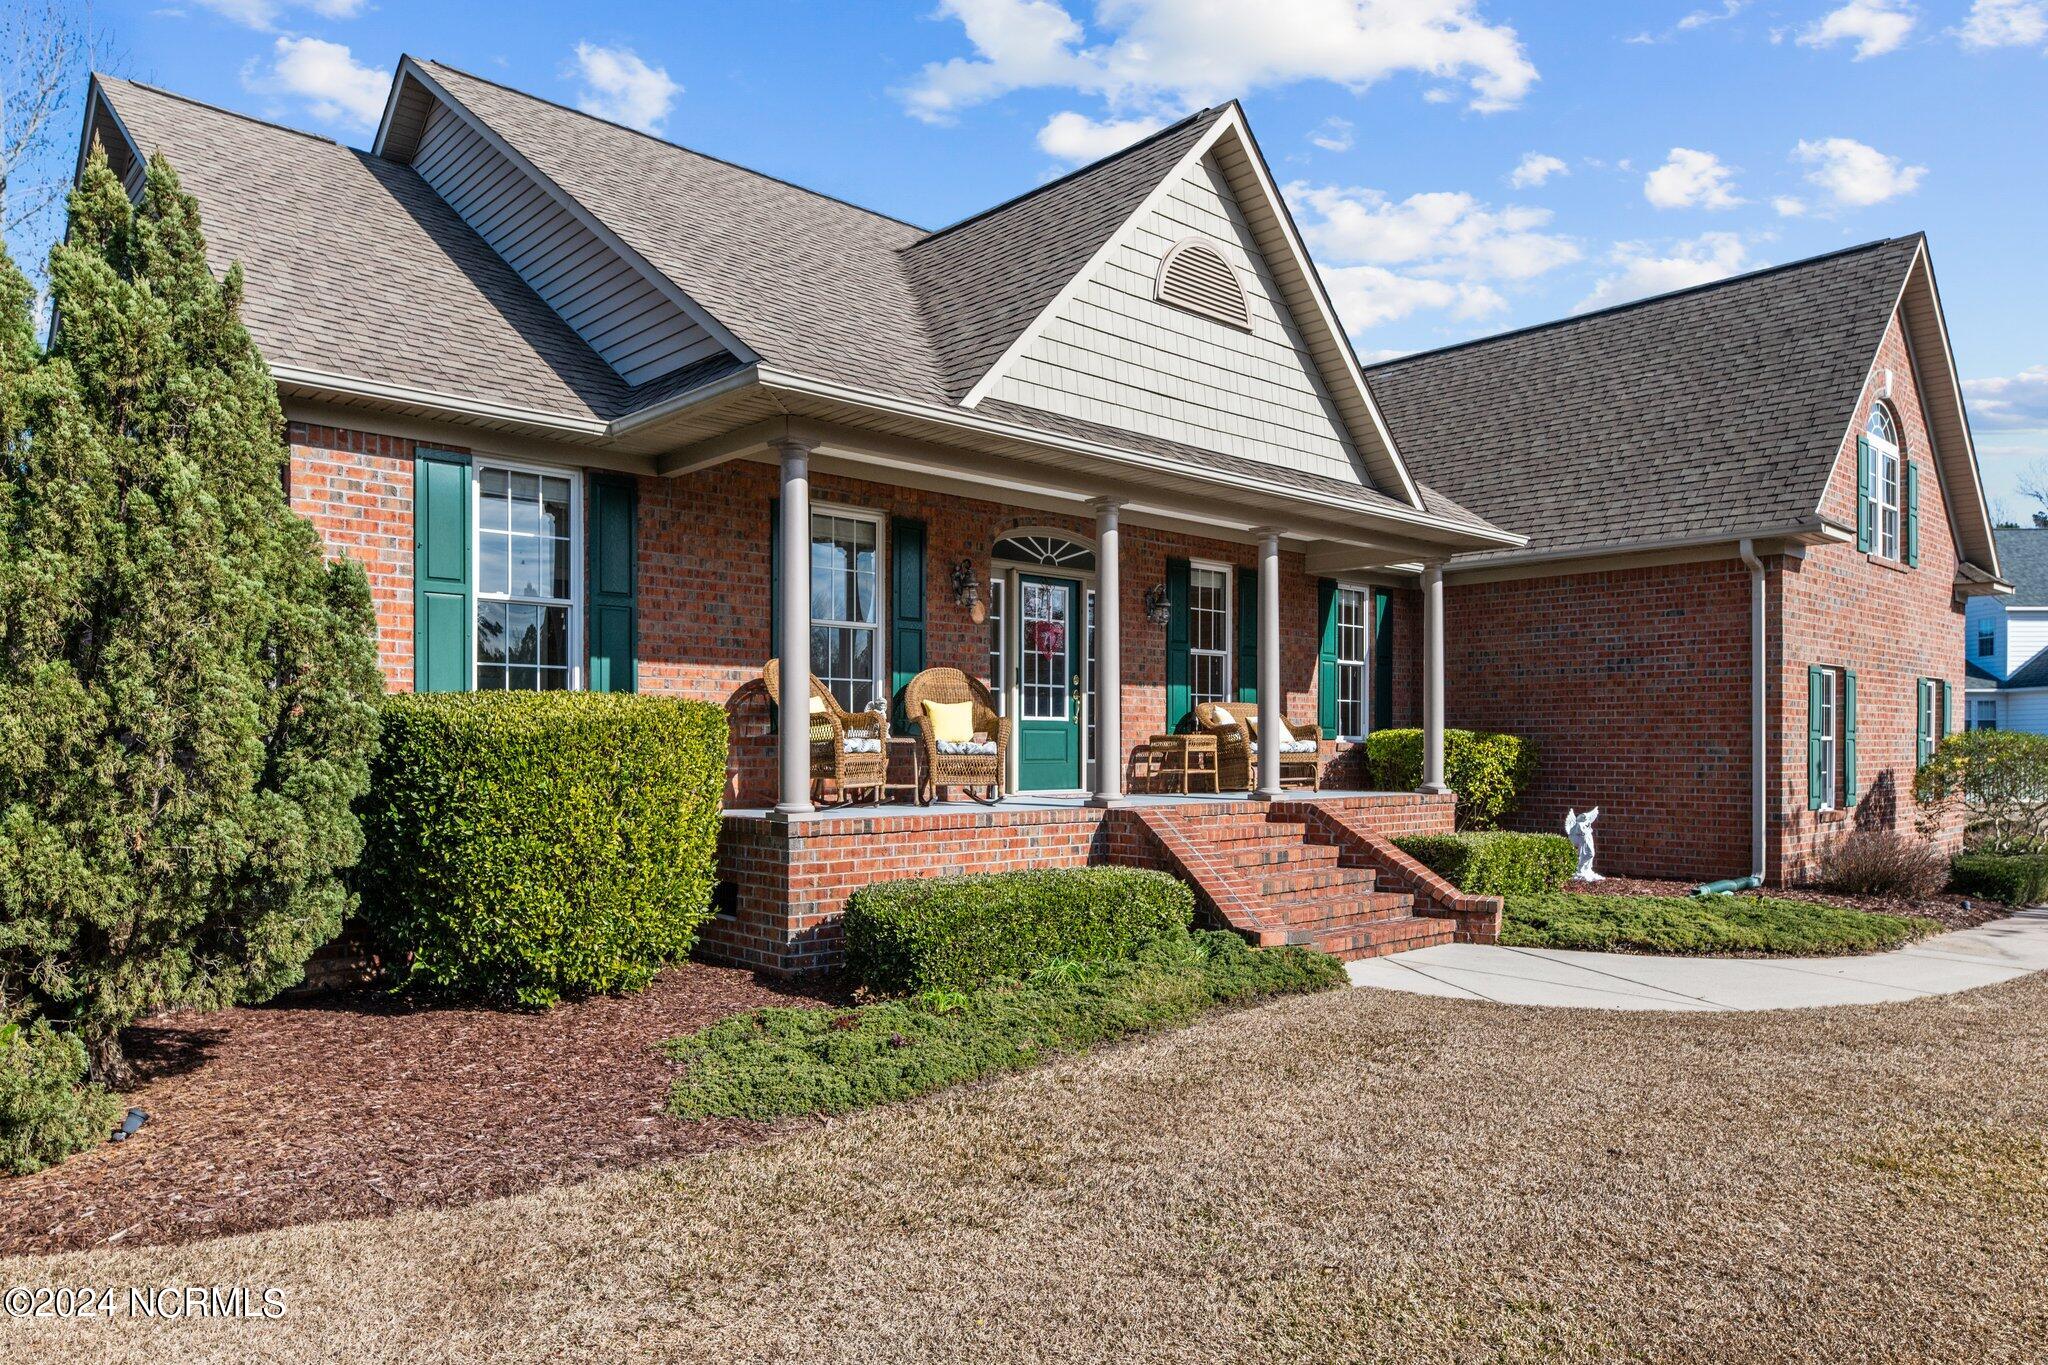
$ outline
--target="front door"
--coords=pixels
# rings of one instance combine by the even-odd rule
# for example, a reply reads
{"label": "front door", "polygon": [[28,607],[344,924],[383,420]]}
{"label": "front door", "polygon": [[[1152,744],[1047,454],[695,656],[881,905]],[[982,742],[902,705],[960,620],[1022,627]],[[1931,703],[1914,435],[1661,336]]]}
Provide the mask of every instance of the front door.
{"label": "front door", "polygon": [[1080,586],[1073,580],[1024,574],[1019,576],[1018,721],[1017,725],[1019,790],[1075,790],[1081,786],[1081,641],[1078,627]]}

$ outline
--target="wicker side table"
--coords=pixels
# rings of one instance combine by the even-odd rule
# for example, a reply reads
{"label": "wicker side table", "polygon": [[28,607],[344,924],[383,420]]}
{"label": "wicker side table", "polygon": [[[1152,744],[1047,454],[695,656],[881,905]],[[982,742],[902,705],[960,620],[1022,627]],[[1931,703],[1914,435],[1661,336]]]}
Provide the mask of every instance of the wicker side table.
{"label": "wicker side table", "polygon": [[1217,741],[1215,736],[1204,734],[1163,734],[1153,736],[1148,743],[1153,763],[1151,785],[1154,792],[1177,789],[1182,794],[1191,794],[1194,781],[1206,778],[1211,792],[1220,792]]}

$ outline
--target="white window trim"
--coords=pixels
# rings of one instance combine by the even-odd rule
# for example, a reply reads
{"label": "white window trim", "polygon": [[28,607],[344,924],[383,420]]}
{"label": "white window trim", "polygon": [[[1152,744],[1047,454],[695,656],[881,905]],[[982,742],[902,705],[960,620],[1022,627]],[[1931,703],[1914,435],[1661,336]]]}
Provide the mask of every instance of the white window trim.
{"label": "white window trim", "polygon": [[[1190,575],[1197,571],[1208,571],[1222,573],[1224,581],[1222,596],[1223,644],[1221,651],[1223,662],[1221,695],[1214,700],[1227,706],[1241,689],[1235,678],[1237,644],[1234,633],[1237,597],[1235,566],[1225,562],[1190,560],[1189,565]],[[1198,653],[1206,655],[1216,651],[1195,650],[1190,629],[1189,649],[1191,706],[1201,700],[1193,696],[1193,671],[1192,660]],[[1193,606],[1190,600],[1189,611],[1192,621]]]}
{"label": "white window trim", "polygon": [[[1360,600],[1361,635],[1364,642],[1363,654],[1357,662],[1347,662],[1342,655],[1342,631],[1339,627],[1339,652],[1338,656],[1339,686],[1338,701],[1334,710],[1342,731],[1342,698],[1341,675],[1346,668],[1355,667],[1360,670],[1360,712],[1364,725],[1358,734],[1340,733],[1333,737],[1348,742],[1363,742],[1371,731],[1373,670],[1372,657],[1374,634],[1372,615],[1374,598],[1372,587],[1339,580],[1336,585],[1336,592],[1356,594]],[[1336,605],[1341,617],[1341,601]]]}
{"label": "white window trim", "polygon": [[1009,647],[1008,574],[999,573],[989,579],[990,600],[988,614],[994,621],[991,673],[991,689],[998,715],[1008,715],[1009,680],[1008,675]]}
{"label": "white window trim", "polygon": [[570,485],[569,521],[570,585],[568,631],[568,691],[585,690],[586,642],[584,632],[585,586],[584,521],[584,476],[582,470],[473,454],[471,472],[469,571],[472,585],[467,642],[469,691],[477,691],[477,653],[478,605],[485,601],[526,601],[503,594],[483,592],[480,582],[482,524],[481,474],[485,468],[565,479]]}
{"label": "white window trim", "polygon": [[[1882,405],[1874,406],[1866,420],[1865,437],[1872,451],[1873,466],[1870,472],[1869,497],[1874,550],[1883,558],[1897,560],[1901,557],[1903,533],[1902,485],[1904,462],[1901,444],[1881,438],[1871,430],[1874,418],[1881,412],[1895,437],[1899,429],[1897,419]],[[1890,473],[1888,502],[1886,472],[1888,464]]]}
{"label": "white window trim", "polygon": [[1930,760],[1942,737],[1940,730],[1941,721],[1946,718],[1940,716],[1941,684],[1938,680],[1922,678],[1917,684],[1918,704],[1916,708],[1916,760],[1920,750],[1924,748]]}
{"label": "white window trim", "polygon": [[1840,670],[1824,666],[1820,671],[1823,684],[1827,724],[1821,729],[1822,759],[1821,783],[1822,799],[1817,809],[1823,812],[1837,810],[1840,785],[1840,752],[1839,739],[1842,724]]}
{"label": "white window trim", "polygon": [[[872,629],[875,635],[873,688],[875,697],[886,703],[890,702],[889,684],[891,676],[887,654],[892,613],[890,566],[889,520],[886,514],[873,509],[812,499],[810,506],[812,520],[810,545],[815,546],[815,519],[822,515],[867,522],[876,529],[876,619],[873,623],[810,617],[811,627]],[[808,581],[803,586],[808,608],[811,585]]]}

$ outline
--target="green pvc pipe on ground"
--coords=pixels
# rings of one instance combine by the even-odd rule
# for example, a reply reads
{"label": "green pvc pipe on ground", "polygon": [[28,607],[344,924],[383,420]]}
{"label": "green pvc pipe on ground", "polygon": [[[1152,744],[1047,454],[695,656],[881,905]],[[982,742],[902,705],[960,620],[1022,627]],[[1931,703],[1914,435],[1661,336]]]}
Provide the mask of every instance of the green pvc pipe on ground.
{"label": "green pvc pipe on ground", "polygon": [[1698,897],[1733,894],[1739,892],[1756,889],[1761,886],[1761,879],[1753,874],[1745,877],[1712,882],[1696,887],[1691,894]]}

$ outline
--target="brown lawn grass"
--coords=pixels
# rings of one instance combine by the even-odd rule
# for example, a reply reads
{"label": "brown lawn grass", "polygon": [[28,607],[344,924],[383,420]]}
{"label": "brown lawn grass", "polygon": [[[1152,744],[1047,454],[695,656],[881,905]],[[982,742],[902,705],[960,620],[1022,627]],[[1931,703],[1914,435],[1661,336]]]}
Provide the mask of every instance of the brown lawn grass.
{"label": "brown lawn grass", "polygon": [[284,1286],[289,1314],[271,1324],[0,1324],[0,1359],[173,1359],[884,1361],[962,1360],[2039,1360],[2048,1346],[2048,1038],[2048,976],[1986,990],[1899,1005],[1727,1016],[1543,1011],[1354,990],[1281,1002],[1002,1081],[800,1130],[782,1140],[455,1210],[305,1226],[184,1246],[0,1261],[0,1283],[205,1282]]}

